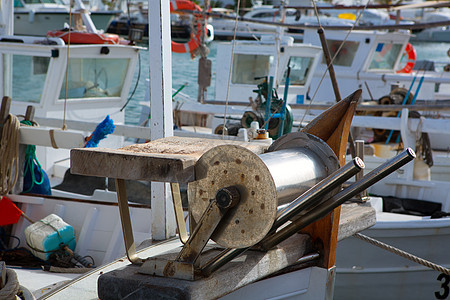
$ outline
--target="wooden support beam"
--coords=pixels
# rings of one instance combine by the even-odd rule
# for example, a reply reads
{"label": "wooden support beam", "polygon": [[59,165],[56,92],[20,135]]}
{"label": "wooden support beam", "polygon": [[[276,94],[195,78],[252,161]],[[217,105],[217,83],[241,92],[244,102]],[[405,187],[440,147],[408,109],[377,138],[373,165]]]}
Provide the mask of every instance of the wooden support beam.
{"label": "wooden support beam", "polygon": [[[357,90],[353,94],[342,100],[320,115],[307,125],[302,131],[312,134],[317,136],[326,142],[334,152],[338,158],[342,167],[345,163],[347,144],[352,119],[356,108],[357,102],[361,95],[362,90]],[[314,243],[322,253],[321,267],[330,268],[334,266],[335,262],[337,241],[341,208],[339,207],[324,218],[306,227],[302,232],[308,233],[312,236]]]}
{"label": "wooden support beam", "polygon": [[0,140],[2,136],[3,123],[4,124],[9,115],[11,103],[11,98],[7,96],[3,97],[0,110]]}

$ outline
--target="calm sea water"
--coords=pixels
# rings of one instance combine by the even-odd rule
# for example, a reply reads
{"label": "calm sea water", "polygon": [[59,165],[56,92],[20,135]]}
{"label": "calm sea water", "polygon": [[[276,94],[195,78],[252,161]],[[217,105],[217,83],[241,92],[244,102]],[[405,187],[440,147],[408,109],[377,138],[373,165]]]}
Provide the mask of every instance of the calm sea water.
{"label": "calm sea water", "polygon": [[[197,79],[198,65],[198,57],[192,60],[189,54],[172,53],[172,85],[175,90],[179,88],[184,84],[188,84],[183,88],[182,92],[196,99],[198,91]],[[146,87],[146,78],[148,78],[149,59],[148,50],[142,50],[140,54],[140,73],[138,86],[126,109],[126,124],[137,124],[139,120],[140,112],[139,102],[143,101],[145,97]],[[418,42],[412,43],[417,51],[417,60],[431,60],[438,62],[437,67],[441,67],[446,64],[450,64],[450,57],[446,54],[450,47],[450,43],[429,43]],[[210,52],[208,57],[212,62],[212,68],[213,72],[211,85],[208,89],[207,96],[208,99],[214,99],[216,54],[217,42],[213,42],[208,45]],[[138,76],[139,70],[136,70],[135,77],[132,86],[132,90],[136,83]],[[142,44],[142,46],[147,47],[149,45]]]}

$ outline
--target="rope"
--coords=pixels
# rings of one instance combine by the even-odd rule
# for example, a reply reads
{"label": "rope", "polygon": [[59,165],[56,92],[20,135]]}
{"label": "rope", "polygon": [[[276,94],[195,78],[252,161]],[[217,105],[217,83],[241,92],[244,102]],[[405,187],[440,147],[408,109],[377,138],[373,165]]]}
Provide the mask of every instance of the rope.
{"label": "rope", "polygon": [[[36,145],[27,145],[26,149],[25,160],[25,167],[24,174],[26,174],[28,170],[29,171],[31,175],[32,181],[30,187],[25,191],[26,190],[22,191],[25,193],[30,192],[33,188],[35,184],[37,185],[41,185],[44,181],[44,174],[43,169],[38,160],[35,153],[36,149]],[[20,123],[29,126],[33,126],[33,122],[26,120],[24,120]],[[40,175],[40,180],[38,181],[35,176],[35,169],[36,165],[38,167],[38,171]]]}
{"label": "rope", "polygon": [[[240,4],[240,0],[237,0],[237,5],[235,22],[234,27],[234,32],[232,44],[231,59],[231,63],[230,61],[231,68],[233,68],[234,58],[234,54],[236,41],[236,37],[238,21],[239,16]],[[227,114],[229,98],[229,92],[232,74],[231,70],[228,77],[225,106],[224,117],[223,127],[222,134],[222,139],[224,139],[226,126]]]}
{"label": "rope", "polygon": [[[301,131],[301,125],[303,122],[306,116],[309,112],[314,101],[317,93],[325,77],[328,70],[333,63],[337,56],[340,52],[343,47],[349,36],[352,32],[362,16],[363,13],[368,6],[370,2],[370,0],[369,0],[364,7],[360,12],[351,28],[347,33],[344,39],[336,51],[334,55],[331,59],[330,63],[325,70],[312,97],[310,102],[307,108],[304,113],[299,126],[298,131]],[[315,1],[313,0],[312,2],[314,7],[319,26],[323,31],[323,28],[321,25]]]}
{"label": "rope", "polygon": [[6,121],[3,125],[3,129],[0,144],[0,195],[5,195],[9,193],[14,186],[17,180],[19,167],[18,164],[19,138],[19,131],[20,125],[19,121],[17,117],[11,114],[10,113]]}
{"label": "rope", "polygon": [[431,262],[421,258],[389,245],[359,233],[352,235],[359,239],[381,248],[390,252],[417,263],[450,276],[450,269],[444,267]]}
{"label": "rope", "polygon": [[16,275],[15,271],[14,271],[10,269],[6,269],[6,282],[5,286],[1,289],[0,290],[0,299],[9,300],[16,300],[16,295],[19,291],[19,282]]}

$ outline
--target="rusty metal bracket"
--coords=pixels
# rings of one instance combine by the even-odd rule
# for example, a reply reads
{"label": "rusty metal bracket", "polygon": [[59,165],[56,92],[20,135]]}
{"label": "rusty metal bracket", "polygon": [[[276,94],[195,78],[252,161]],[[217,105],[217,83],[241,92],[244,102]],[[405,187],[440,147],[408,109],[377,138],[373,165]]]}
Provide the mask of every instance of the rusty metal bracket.
{"label": "rusty metal bracket", "polygon": [[133,234],[131,220],[129,210],[128,202],[126,193],[126,189],[125,180],[116,178],[115,183],[117,192],[118,202],[124,240],[126,253],[128,258],[132,264],[140,265],[143,263],[143,259],[138,257],[136,251]]}
{"label": "rusty metal bracket", "polygon": [[186,226],[184,219],[181,196],[179,185],[178,183],[170,183],[171,190],[174,208],[175,215],[180,241],[184,244],[186,243],[189,237],[188,236]]}

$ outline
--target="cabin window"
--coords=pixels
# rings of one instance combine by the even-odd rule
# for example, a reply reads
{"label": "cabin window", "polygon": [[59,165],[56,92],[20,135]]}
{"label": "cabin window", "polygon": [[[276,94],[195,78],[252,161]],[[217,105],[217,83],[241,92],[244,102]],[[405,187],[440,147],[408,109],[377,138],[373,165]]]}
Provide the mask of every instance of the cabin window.
{"label": "cabin window", "polygon": [[60,5],[66,4],[61,0],[25,0],[25,3],[28,4],[38,4],[42,3],[55,4],[62,4]]}
{"label": "cabin window", "polygon": [[257,78],[268,76],[270,65],[273,60],[273,56],[265,55],[236,54],[235,54],[233,62],[232,81],[233,84],[247,84],[256,85],[261,81]]}
{"label": "cabin window", "polygon": [[[120,97],[125,78],[127,73],[129,60],[127,59],[107,59],[85,58],[69,58],[67,98],[70,99],[108,97]],[[59,99],[65,99],[66,87],[66,77],[64,79],[60,93]]]}
{"label": "cabin window", "polygon": [[[346,41],[337,55],[335,54],[343,42],[339,40],[327,40],[328,49],[329,49],[331,57],[332,59],[336,55],[335,59],[333,61],[333,66],[338,66],[351,67],[352,64],[359,46],[359,42],[353,41]],[[322,59],[322,64],[326,64],[325,58]]]}
{"label": "cabin window", "polygon": [[14,7],[23,7],[23,5],[21,1],[19,0],[14,0]]}
{"label": "cabin window", "polygon": [[13,65],[12,70],[13,75],[12,84],[12,99],[16,101],[38,103],[40,102],[45,82],[50,59],[49,57],[44,57],[20,55],[12,55],[12,62]]}
{"label": "cabin window", "polygon": [[[290,85],[305,85],[308,74],[308,72],[311,68],[313,62],[313,58],[309,57],[291,57],[289,61],[289,65],[287,65],[291,68],[290,77]],[[287,72],[287,67],[282,78],[281,84],[285,84],[286,80]]]}
{"label": "cabin window", "polygon": [[386,43],[378,43],[369,66],[369,70],[393,70],[398,57],[402,48],[402,44]]}

